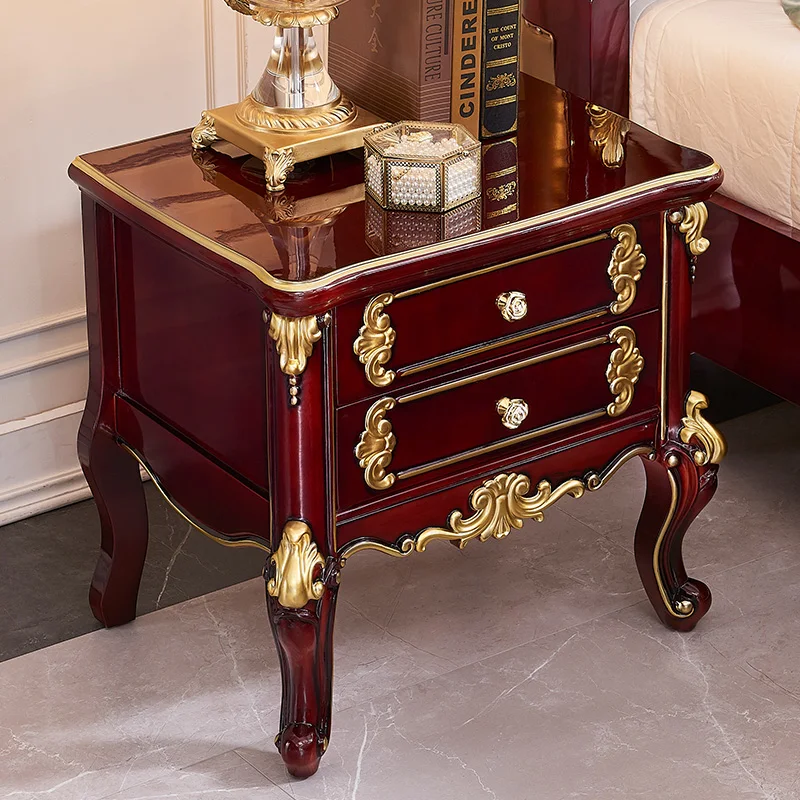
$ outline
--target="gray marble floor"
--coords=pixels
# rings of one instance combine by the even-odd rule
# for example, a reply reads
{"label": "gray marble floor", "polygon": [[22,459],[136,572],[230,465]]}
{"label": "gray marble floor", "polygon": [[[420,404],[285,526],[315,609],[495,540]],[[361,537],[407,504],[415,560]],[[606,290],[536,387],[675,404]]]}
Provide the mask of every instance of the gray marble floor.
{"label": "gray marble floor", "polygon": [[[99,551],[100,531],[99,517],[93,501],[88,500],[0,528],[0,662],[100,628],[88,606],[88,588]],[[152,483],[146,483],[150,540],[137,606],[140,615],[223,588],[259,575],[264,565],[264,552],[254,548],[223,548],[208,538],[199,534],[168,506]]]}
{"label": "gray marble floor", "polygon": [[656,799],[730,800],[794,800],[800,797],[800,477],[800,409],[781,404],[724,424],[731,451],[721,470],[720,490],[686,539],[689,572],[708,582],[715,594],[712,609],[695,632],[684,636],[661,628],[640,589],[632,555],[632,534],[642,497],[641,466],[631,462],[602,493],[560,503],[541,525],[532,523],[501,542],[474,543],[461,552],[442,543],[423,554],[399,562],[368,552],[352,558],[344,571],[337,623],[334,734],[318,775],[302,783],[288,778],[272,744],[279,706],[280,675],[263,608],[263,581],[257,579],[153,612],[120,629],[97,631],[0,663],[0,798],[153,800],[157,798],[250,798],[310,800],[479,800]]}

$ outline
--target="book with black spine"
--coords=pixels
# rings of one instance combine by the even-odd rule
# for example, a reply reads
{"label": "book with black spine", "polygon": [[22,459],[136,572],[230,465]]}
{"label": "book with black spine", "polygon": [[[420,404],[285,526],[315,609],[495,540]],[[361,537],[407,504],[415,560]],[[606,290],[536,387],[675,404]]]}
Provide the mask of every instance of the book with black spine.
{"label": "book with black spine", "polygon": [[509,0],[484,0],[481,117],[481,138],[489,138],[516,132],[518,118],[519,46],[520,7],[518,2],[509,4]]}

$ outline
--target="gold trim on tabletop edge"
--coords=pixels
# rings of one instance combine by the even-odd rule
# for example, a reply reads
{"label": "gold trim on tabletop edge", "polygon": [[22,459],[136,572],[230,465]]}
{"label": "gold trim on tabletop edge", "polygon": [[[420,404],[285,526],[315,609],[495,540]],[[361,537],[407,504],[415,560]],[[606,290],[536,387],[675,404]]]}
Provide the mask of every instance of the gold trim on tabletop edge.
{"label": "gold trim on tabletop edge", "polygon": [[228,247],[217,242],[179,222],[115,182],[78,156],[72,163],[75,168],[103,187],[140,211],[206,249],[247,270],[265,285],[275,290],[290,293],[302,293],[324,288],[366,271],[385,267],[428,255],[439,253],[489,241],[501,233],[532,232],[543,225],[612,205],[619,201],[690,181],[716,177],[722,169],[716,162],[709,166],[651,180],[630,188],[620,190],[570,206],[487,230],[391,255],[379,257],[341,268],[327,275],[305,281],[288,281],[275,277],[259,264]]}

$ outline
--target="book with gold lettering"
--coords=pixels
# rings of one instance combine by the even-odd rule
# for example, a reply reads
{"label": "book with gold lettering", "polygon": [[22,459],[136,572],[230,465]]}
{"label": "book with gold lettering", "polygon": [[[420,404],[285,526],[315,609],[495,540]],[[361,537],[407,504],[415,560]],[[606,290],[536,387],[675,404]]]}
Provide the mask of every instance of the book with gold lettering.
{"label": "book with gold lettering", "polygon": [[519,185],[517,136],[512,136],[496,141],[486,142],[482,147],[483,200],[483,217],[482,228],[489,229],[519,219]]}
{"label": "book with gold lettering", "polygon": [[483,18],[484,0],[455,0],[453,19],[453,50],[451,108],[451,121],[461,124],[477,139],[480,135],[481,88],[483,33]]}
{"label": "book with gold lettering", "polygon": [[512,0],[484,0],[482,71],[482,87],[480,131],[481,138],[505,135],[517,131],[519,67],[519,40],[520,8],[519,3]]}
{"label": "book with gold lettering", "polygon": [[329,67],[333,80],[353,102],[391,122],[402,120],[415,120],[445,122],[450,121],[453,18],[453,7],[458,0],[368,0],[368,2],[351,2],[341,5],[339,21],[329,29]]}

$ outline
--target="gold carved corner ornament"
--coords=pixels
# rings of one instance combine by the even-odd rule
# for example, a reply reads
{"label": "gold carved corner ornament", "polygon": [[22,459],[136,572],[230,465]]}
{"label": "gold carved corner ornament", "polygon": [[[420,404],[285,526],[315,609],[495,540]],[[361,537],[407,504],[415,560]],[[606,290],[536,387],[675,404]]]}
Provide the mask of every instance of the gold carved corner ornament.
{"label": "gold carved corner ornament", "polygon": [[611,314],[618,315],[624,313],[630,308],[636,298],[637,284],[646,265],[647,260],[637,239],[637,232],[633,225],[626,223],[616,226],[611,232],[611,236],[618,240],[618,244],[613,248],[608,273],[612,281],[613,288],[617,295],[617,299],[610,306]]}
{"label": "gold carved corner ornament", "polygon": [[603,165],[609,168],[615,168],[621,166],[625,156],[624,145],[627,134],[630,130],[631,124],[628,120],[602,107],[592,104],[587,104],[586,110],[590,121],[590,138],[593,144],[600,149]]}
{"label": "gold carved corner ornament", "polygon": [[220,139],[216,132],[214,119],[210,116],[208,112],[204,111],[201,116],[201,120],[193,130],[191,136],[192,145],[195,150],[204,149]]}
{"label": "gold carved corner ornament", "polygon": [[397,404],[393,398],[384,398],[375,402],[369,409],[365,418],[365,428],[355,449],[355,454],[360,468],[364,470],[364,480],[371,489],[380,490],[390,488],[396,480],[396,474],[386,472],[391,462],[396,441],[390,420],[385,415]]}
{"label": "gold carved corner ornament", "polygon": [[321,331],[316,316],[302,317],[286,317],[273,313],[270,318],[269,336],[275,341],[280,360],[280,370],[289,377],[299,377],[305,370],[308,358],[312,353],[314,345],[321,337]]}
{"label": "gold carved corner ornament", "polygon": [[606,374],[611,392],[615,397],[614,401],[607,406],[607,414],[612,417],[618,417],[628,409],[632,402],[634,394],[634,389],[644,366],[644,360],[639,349],[636,345],[636,336],[634,331],[626,326],[620,326],[610,331],[609,340],[617,345],[611,354]]}
{"label": "gold carved corner ornament", "polygon": [[680,210],[672,212],[669,216],[669,221],[678,228],[679,232],[683,234],[691,255],[695,258],[708,250],[710,243],[708,239],[703,236],[704,230],[708,220],[708,211],[705,203],[701,202],[684,207]]}
{"label": "gold carved corner ornament", "polygon": [[270,596],[275,597],[283,607],[297,609],[304,608],[310,601],[322,599],[325,589],[324,582],[319,579],[319,572],[324,566],[324,559],[319,553],[311,535],[311,529],[306,523],[298,520],[290,520],[284,526],[280,545],[270,560],[274,569],[274,573],[267,583],[267,591]]}
{"label": "gold carved corner ornament", "polygon": [[363,324],[354,343],[353,349],[360,363],[364,365],[367,380],[376,387],[384,387],[392,383],[395,377],[395,371],[384,369],[392,355],[392,348],[396,338],[396,332],[391,326],[391,318],[383,311],[395,298],[390,292],[375,296],[366,306],[363,316]]}
{"label": "gold carved corner ornament", "polygon": [[486,482],[471,493],[469,502],[474,514],[465,519],[461,511],[455,510],[450,514],[446,527],[431,527],[420,532],[415,538],[415,549],[422,553],[432,540],[443,539],[457,542],[459,547],[464,547],[468,541],[476,538],[484,542],[490,538],[501,539],[508,535],[512,529],[520,529],[526,520],[543,521],[544,511],[568,493],[577,499],[584,494],[585,486],[581,480],[573,479],[563,482],[555,490],[547,480],[539,482],[535,496],[526,496],[532,484],[526,474],[502,474]]}
{"label": "gold carved corner ornament", "polygon": [[682,420],[682,425],[679,436],[682,442],[687,445],[696,439],[697,447],[692,455],[697,466],[705,466],[711,464],[720,464],[727,452],[727,444],[722,434],[702,416],[702,411],[708,408],[708,400],[701,392],[691,391],[688,396],[686,404],[686,415]]}

